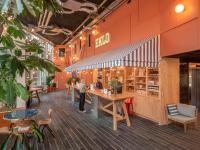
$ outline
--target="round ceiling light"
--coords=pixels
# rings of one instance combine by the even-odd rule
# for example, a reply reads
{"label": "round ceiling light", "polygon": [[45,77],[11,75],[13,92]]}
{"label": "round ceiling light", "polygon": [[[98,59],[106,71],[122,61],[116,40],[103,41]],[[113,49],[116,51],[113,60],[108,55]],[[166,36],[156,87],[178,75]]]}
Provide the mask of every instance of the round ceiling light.
{"label": "round ceiling light", "polygon": [[177,13],[181,13],[185,10],[185,6],[182,4],[177,4],[175,8],[175,12]]}

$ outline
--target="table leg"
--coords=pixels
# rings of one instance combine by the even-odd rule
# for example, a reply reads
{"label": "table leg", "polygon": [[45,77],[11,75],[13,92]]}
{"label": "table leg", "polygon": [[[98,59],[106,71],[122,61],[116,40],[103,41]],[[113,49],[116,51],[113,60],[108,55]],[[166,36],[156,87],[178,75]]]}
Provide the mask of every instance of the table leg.
{"label": "table leg", "polygon": [[124,112],[127,125],[128,126],[130,126],[130,124],[131,126],[129,117],[125,103],[123,101],[123,110]]}
{"label": "table leg", "polygon": [[38,92],[38,90],[36,90],[36,94],[40,105],[40,98]]}
{"label": "table leg", "polygon": [[75,101],[75,90],[72,86],[71,91],[71,98],[73,104]]}
{"label": "table leg", "polygon": [[116,117],[117,113],[117,109],[116,104],[113,100],[112,104],[113,102],[113,130],[117,130],[117,115]]}

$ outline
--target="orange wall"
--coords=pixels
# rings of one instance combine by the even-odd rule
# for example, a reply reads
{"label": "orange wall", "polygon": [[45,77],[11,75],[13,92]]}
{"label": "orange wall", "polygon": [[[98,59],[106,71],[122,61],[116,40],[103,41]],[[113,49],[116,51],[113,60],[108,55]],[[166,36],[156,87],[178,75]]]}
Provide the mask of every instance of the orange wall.
{"label": "orange wall", "polygon": [[[199,8],[199,0],[131,0],[133,1],[129,4],[126,3],[115,11],[110,15],[103,21],[96,26],[97,35],[92,35],[92,47],[88,48],[87,43],[87,34],[92,32],[84,33],[83,36],[82,45],[84,48],[80,55],[79,46],[79,39],[75,40],[72,43],[73,46],[77,42],[77,49],[76,58],[81,59],[89,57],[107,51],[123,46],[127,45],[151,36],[160,34],[161,40],[161,56],[168,56],[184,52],[200,49],[200,40],[199,35],[200,31],[200,21],[199,17],[200,13]],[[95,39],[108,32],[111,34],[111,42],[105,45],[95,49]],[[185,4],[185,11],[180,14],[175,13],[175,6],[179,3]],[[74,56],[74,47],[70,48],[72,56]]]}
{"label": "orange wall", "polygon": [[[60,72],[56,73],[55,80],[55,82],[59,85],[57,85],[59,90],[62,89],[64,89],[66,86],[66,81],[69,76],[70,75],[63,71],[65,68],[70,65],[70,61],[69,58],[71,54],[70,55],[70,51],[68,51],[68,46],[62,45],[58,45],[54,47],[54,62],[62,71],[63,72]],[[59,57],[59,51],[58,53],[59,48],[65,48],[65,58],[63,58],[63,59]]]}
{"label": "orange wall", "polygon": [[[195,50],[200,48],[199,31],[200,27],[199,10],[199,0],[139,0],[135,0],[128,4],[126,3],[110,15],[102,22],[97,25],[96,29],[98,32],[98,34],[92,36],[92,48],[87,48],[87,41],[82,40],[86,43],[84,46],[84,51],[81,58],[86,58],[99,53],[114,49],[115,48],[130,44],[148,37],[159,34],[161,35],[161,55],[166,56],[183,52]],[[94,47],[95,39],[108,32],[111,34],[111,41],[109,44],[96,48]],[[180,14],[175,13],[175,6],[179,3],[183,3],[186,8],[184,12]],[[79,43],[79,38],[73,42],[75,43]],[[86,40],[87,40],[87,33],[84,34]],[[72,50],[73,53],[73,47]]]}

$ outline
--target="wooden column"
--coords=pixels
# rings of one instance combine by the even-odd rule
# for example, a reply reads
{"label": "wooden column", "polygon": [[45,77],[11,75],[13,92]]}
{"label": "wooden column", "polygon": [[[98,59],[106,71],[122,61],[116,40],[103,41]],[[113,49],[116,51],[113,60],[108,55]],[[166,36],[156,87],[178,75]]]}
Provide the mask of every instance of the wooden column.
{"label": "wooden column", "polygon": [[161,93],[161,116],[160,120],[161,120],[160,124],[167,124],[167,123],[166,104],[175,103],[179,103],[180,99],[179,96],[180,98],[180,80],[180,74],[179,76],[180,70],[180,66],[179,59],[173,58],[162,58],[160,62],[160,71]]}

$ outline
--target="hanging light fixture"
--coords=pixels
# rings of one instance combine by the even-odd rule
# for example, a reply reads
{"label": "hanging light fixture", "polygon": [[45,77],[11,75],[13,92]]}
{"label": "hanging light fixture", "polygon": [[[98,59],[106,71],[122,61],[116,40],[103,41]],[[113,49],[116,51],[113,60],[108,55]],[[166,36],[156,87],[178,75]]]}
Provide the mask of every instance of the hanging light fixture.
{"label": "hanging light fixture", "polygon": [[182,4],[177,4],[175,8],[175,12],[177,13],[181,13],[185,10],[185,6]]}

